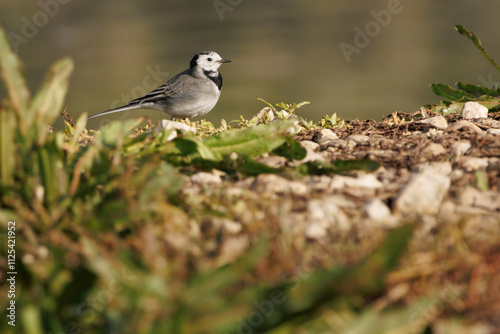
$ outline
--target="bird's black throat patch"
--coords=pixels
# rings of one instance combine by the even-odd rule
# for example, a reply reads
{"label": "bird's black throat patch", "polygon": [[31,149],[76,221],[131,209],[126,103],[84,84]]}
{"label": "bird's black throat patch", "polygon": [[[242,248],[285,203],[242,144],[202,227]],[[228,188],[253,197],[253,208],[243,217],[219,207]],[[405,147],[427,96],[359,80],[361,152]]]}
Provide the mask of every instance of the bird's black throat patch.
{"label": "bird's black throat patch", "polygon": [[204,71],[205,76],[214,82],[217,86],[219,90],[221,89],[223,82],[221,74],[217,71]]}

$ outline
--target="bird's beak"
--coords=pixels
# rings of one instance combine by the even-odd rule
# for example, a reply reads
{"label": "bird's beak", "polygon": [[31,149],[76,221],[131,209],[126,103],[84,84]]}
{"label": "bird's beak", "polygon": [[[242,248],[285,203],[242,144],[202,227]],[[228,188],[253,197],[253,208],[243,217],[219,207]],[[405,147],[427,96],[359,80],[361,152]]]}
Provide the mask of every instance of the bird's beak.
{"label": "bird's beak", "polygon": [[221,59],[217,62],[222,63],[227,63],[231,62],[231,60],[225,59]]}

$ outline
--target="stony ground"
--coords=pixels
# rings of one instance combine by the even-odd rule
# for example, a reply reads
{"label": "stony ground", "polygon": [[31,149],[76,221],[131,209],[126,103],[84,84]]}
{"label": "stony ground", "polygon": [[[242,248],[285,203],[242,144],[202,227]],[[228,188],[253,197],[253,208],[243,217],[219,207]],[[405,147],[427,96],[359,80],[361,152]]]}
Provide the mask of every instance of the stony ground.
{"label": "stony ground", "polygon": [[[439,116],[429,112],[426,117],[414,118],[407,114],[393,114],[382,122],[353,120],[345,122],[345,127],[298,134],[296,138],[308,151],[307,160],[369,159],[380,162],[381,166],[373,172],[358,171],[341,174],[292,178],[273,174],[266,174],[238,180],[219,173],[198,173],[191,176],[184,191],[188,207],[190,198],[206,198],[215,211],[223,211],[224,218],[202,218],[202,231],[193,231],[197,238],[205,238],[223,230],[210,250],[220,265],[237,257],[246,251],[252,235],[264,230],[273,232],[277,241],[276,258],[268,260],[279,262],[279,266],[271,264],[261,274],[278,281],[284,265],[298,276],[311,257],[324,266],[353,261],[365,255],[384,235],[387,230],[399,225],[418,221],[418,226],[408,253],[399,269],[388,276],[388,293],[377,301],[381,304],[407,302],[432,291],[454,291],[449,298],[442,298],[447,306],[431,312],[429,317],[438,318],[451,314],[464,314],[471,323],[488,326],[484,333],[500,329],[500,113],[490,113],[487,119],[464,119],[458,115]],[[298,163],[270,155],[261,158],[260,162],[276,167]]]}

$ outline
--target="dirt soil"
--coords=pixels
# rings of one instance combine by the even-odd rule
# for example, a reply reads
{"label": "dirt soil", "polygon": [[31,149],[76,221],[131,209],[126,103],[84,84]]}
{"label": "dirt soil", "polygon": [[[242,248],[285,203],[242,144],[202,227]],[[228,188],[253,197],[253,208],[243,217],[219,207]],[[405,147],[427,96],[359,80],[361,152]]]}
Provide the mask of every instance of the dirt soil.
{"label": "dirt soil", "polygon": [[[259,275],[279,281],[285,267],[290,273],[299,275],[304,265],[312,259],[323,266],[351,263],[365,256],[381,241],[388,230],[409,222],[418,222],[418,226],[402,265],[387,277],[387,294],[376,301],[382,305],[390,303],[409,303],[416,298],[438,291],[454,291],[451,298],[440,300],[447,305],[428,316],[437,319],[449,315],[464,314],[472,324],[485,324],[494,332],[500,330],[500,113],[491,113],[487,119],[464,119],[458,115],[439,116],[428,111],[425,118],[397,112],[381,122],[370,120],[347,120],[342,128],[300,133],[294,137],[309,151],[306,159],[331,161],[368,158],[381,164],[374,172],[356,171],[345,174],[306,176],[294,179],[283,175],[267,174],[236,180],[217,173],[200,172],[190,177],[184,190],[187,203],[192,194],[204,195],[215,211],[224,206],[224,215],[235,219],[205,218],[202,224],[201,238],[218,235],[210,254],[222,265],[244,253],[253,235],[265,230],[276,236],[275,254]],[[261,162],[273,167],[297,164],[283,158],[269,155],[261,158]],[[229,203],[246,202],[244,212]]]}

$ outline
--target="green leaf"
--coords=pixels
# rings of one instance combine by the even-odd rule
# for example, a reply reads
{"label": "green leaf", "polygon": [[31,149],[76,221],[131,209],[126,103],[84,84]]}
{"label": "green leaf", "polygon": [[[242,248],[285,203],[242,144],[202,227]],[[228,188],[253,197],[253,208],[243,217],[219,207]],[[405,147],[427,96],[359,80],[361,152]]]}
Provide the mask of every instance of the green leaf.
{"label": "green leaf", "polygon": [[336,173],[348,172],[354,170],[360,170],[373,171],[380,167],[380,163],[369,159],[362,159],[360,160],[339,160],[332,163],[320,161],[314,161],[305,163],[298,166],[297,169],[301,174],[323,175],[327,174]]}
{"label": "green leaf", "polygon": [[236,170],[247,176],[256,176],[262,174],[274,174],[280,172],[282,169],[273,168],[261,163],[257,162],[252,159],[247,159],[246,157],[242,157],[235,162],[235,170]]}
{"label": "green leaf", "polygon": [[216,135],[210,137],[204,140],[205,145],[211,149],[216,154],[222,156],[226,156],[233,153],[244,155],[250,158],[254,158],[266,153],[270,152],[281,145],[290,137],[294,135],[297,131],[293,121],[284,121],[242,129],[232,130]]}
{"label": "green leaf", "polygon": [[45,191],[44,192],[45,203],[48,204],[52,203],[65,191],[67,184],[67,175],[62,165],[61,156],[62,154],[53,141],[48,145],[36,147],[40,171],[40,177]]}
{"label": "green leaf", "polygon": [[491,64],[499,71],[500,71],[500,67],[486,52],[481,42],[477,36],[462,25],[456,25],[455,28],[457,31],[471,41],[476,47]]}
{"label": "green leaf", "polygon": [[43,332],[42,322],[40,314],[40,305],[35,303],[30,303],[29,305],[25,305],[20,311],[20,315],[19,317],[22,324],[22,328],[24,329],[24,333],[29,334],[42,334]]}
{"label": "green leaf", "polygon": [[[456,113],[460,113],[464,105],[468,100],[459,102],[441,101],[441,103],[437,105],[429,105],[425,107],[431,110],[443,114]],[[486,107],[491,111],[497,110],[500,105],[500,98],[484,96],[479,98],[472,100]]]}
{"label": "green leaf", "polygon": [[399,260],[404,253],[415,228],[416,224],[409,224],[389,232],[384,243],[369,256],[352,267],[339,267],[331,269],[316,271],[300,282],[281,286],[270,289],[267,295],[261,300],[271,300],[271,292],[278,291],[284,292],[282,298],[285,302],[275,306],[273,317],[266,319],[261,327],[256,328],[256,332],[264,332],[292,319],[297,319],[298,316],[321,310],[326,303],[331,303],[341,296],[345,298],[350,295],[362,295],[378,293],[384,289],[384,277],[397,266]]}
{"label": "green leaf", "polygon": [[[241,282],[241,278],[246,276],[255,269],[259,262],[263,260],[269,252],[270,246],[270,240],[266,237],[262,237],[245,255],[230,264],[213,271],[198,274],[188,282],[188,286],[184,290],[182,294],[182,306],[178,308],[178,313],[174,318],[180,327],[184,324],[186,328],[179,329],[179,333],[198,333],[207,328],[206,321],[201,320],[196,317],[192,320],[188,317],[198,314],[217,314],[217,317],[210,317],[209,325],[213,331],[216,328],[223,328],[234,324],[242,317],[249,313],[253,305],[252,300],[258,287],[251,287],[247,288],[236,297],[227,297],[223,290],[236,283]],[[188,310],[190,312],[182,312]]]}
{"label": "green leaf", "polygon": [[24,123],[24,119],[28,108],[29,100],[31,95],[26,82],[24,74],[24,69],[22,63],[16,53],[12,50],[6,33],[0,24],[0,66],[2,79],[5,84],[11,108],[17,113],[19,119],[21,131],[26,135],[26,129]]}
{"label": "green leaf", "polygon": [[410,305],[406,307],[402,307],[391,311],[381,312],[373,308],[366,309],[361,315],[342,323],[341,328],[336,328],[341,332],[347,334],[376,334],[397,333],[420,334],[424,328],[438,316],[438,312],[427,312],[433,306],[439,298],[439,294],[436,293],[435,296],[421,298],[415,301]]}
{"label": "green leaf", "polygon": [[13,184],[13,177],[15,166],[16,153],[15,155],[16,148],[15,140],[16,126],[16,122],[14,112],[10,110],[0,107],[0,183],[5,186]]}
{"label": "green leaf", "polygon": [[431,83],[431,90],[437,95],[443,97],[452,101],[456,101],[461,99],[465,97],[466,97],[471,99],[475,97],[462,90],[451,88],[449,85],[437,83],[433,83],[432,85]]}
{"label": "green leaf", "polygon": [[84,112],[78,119],[75,124],[72,140],[71,141],[74,146],[77,146],[78,142],[78,140],[81,134],[85,129],[87,121],[87,112]]}
{"label": "green leaf", "polygon": [[38,143],[41,144],[45,141],[48,133],[48,126],[52,124],[61,113],[63,105],[64,99],[66,95],[70,76],[74,67],[72,59],[68,58],[63,58],[52,65],[47,74],[44,82],[34,98],[30,105],[30,112],[28,116],[32,118],[29,122],[36,122],[38,133]]}
{"label": "green leaf", "polygon": [[217,161],[221,160],[221,156],[213,152],[206,144],[195,137],[190,138],[178,137],[171,141],[172,145],[173,143],[172,150],[168,153],[184,156],[188,156],[193,159],[200,158],[207,160],[212,160]]}
{"label": "green leaf", "polygon": [[289,137],[288,141],[274,150],[273,149],[273,153],[281,156],[285,157],[290,160],[301,160],[305,158],[307,154],[307,150],[303,147],[296,141]]}
{"label": "green leaf", "polygon": [[495,97],[500,96],[500,89],[492,89],[485,87],[479,85],[467,84],[460,82],[458,82],[457,85],[458,88],[473,96],[478,97],[487,96],[491,96]]}
{"label": "green leaf", "polygon": [[130,135],[137,124],[135,120],[128,120],[124,121],[115,121],[111,122],[108,126],[102,127],[99,135],[95,137],[96,142],[110,148],[119,148],[123,146],[125,141],[125,138]]}
{"label": "green leaf", "polygon": [[257,101],[258,100],[262,102],[268,106],[270,108],[275,111],[276,111],[276,109],[272,104],[261,98],[257,97]]}
{"label": "green leaf", "polygon": [[486,171],[477,170],[475,173],[476,178],[476,182],[478,189],[480,189],[482,191],[488,191],[490,187],[489,184],[489,180],[488,175],[486,172]]}

